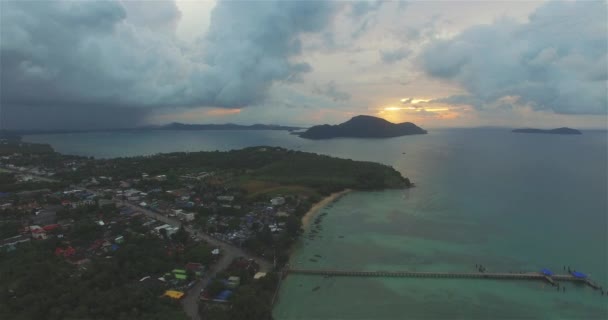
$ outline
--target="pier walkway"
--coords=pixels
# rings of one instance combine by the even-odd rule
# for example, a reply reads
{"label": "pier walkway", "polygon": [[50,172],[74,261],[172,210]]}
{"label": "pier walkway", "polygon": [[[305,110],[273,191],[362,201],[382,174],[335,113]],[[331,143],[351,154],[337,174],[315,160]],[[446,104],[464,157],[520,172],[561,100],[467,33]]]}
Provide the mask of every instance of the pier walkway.
{"label": "pier walkway", "polygon": [[497,273],[477,272],[473,273],[459,272],[422,272],[400,271],[359,271],[337,270],[293,269],[289,268],[283,270],[284,277],[288,274],[299,274],[306,275],[329,276],[366,277],[390,277],[413,278],[442,278],[465,279],[482,279],[505,280],[539,280],[546,281],[552,285],[558,285],[557,282],[562,281],[574,282],[590,286],[594,289],[599,289],[600,287],[586,278],[581,278],[575,277],[569,274],[557,274],[549,276],[539,272],[519,273]]}

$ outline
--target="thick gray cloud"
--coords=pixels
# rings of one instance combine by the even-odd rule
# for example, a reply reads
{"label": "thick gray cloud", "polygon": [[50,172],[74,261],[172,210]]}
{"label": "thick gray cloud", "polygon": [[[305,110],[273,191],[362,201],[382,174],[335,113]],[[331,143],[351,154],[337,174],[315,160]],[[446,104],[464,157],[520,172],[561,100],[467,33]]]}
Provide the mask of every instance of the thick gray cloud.
{"label": "thick gray cloud", "polygon": [[344,101],[349,100],[351,96],[349,93],[339,90],[336,85],[333,80],[322,86],[315,85],[313,88],[313,93],[331,98],[334,101]]}
{"label": "thick gray cloud", "polygon": [[335,6],[328,2],[278,1],[246,2],[220,1],[212,12],[210,28],[203,42],[191,47],[180,42],[172,32],[180,14],[173,2],[146,2],[145,8],[131,2],[107,1],[2,1],[1,6],[0,78],[1,82],[0,102],[12,110],[20,106],[37,107],[78,108],[151,107],[200,106],[243,107],[260,102],[265,96],[267,89],[276,81],[296,81],[299,75],[312,70],[309,64],[292,62],[292,58],[300,55],[301,47],[298,37],[301,33],[316,32],[325,27],[333,15]]}
{"label": "thick gray cloud", "polygon": [[550,2],[543,5],[530,15],[528,23],[521,23],[504,19],[489,25],[471,27],[452,39],[435,41],[428,46],[421,56],[425,71],[435,77],[451,80],[463,86],[470,95],[457,96],[446,99],[442,102],[466,103],[479,107],[498,101],[505,97],[518,97],[518,103],[527,104],[538,110],[549,110],[563,114],[606,114],[608,106],[606,86],[608,78],[607,8],[605,2],[582,1],[578,2]]}
{"label": "thick gray cloud", "polygon": [[274,81],[286,81],[296,79],[298,75],[311,70],[311,66],[305,63],[292,63],[289,58],[301,54],[301,42],[296,36],[303,33],[320,31],[327,25],[334,11],[333,3],[314,1],[307,2],[299,1],[264,1],[240,2],[226,1],[218,3],[213,11],[210,28],[207,38],[208,42],[205,55],[205,61],[209,68],[205,71],[194,75],[193,81],[198,87],[194,88],[203,92],[208,104],[227,107],[236,106],[243,106],[260,101],[268,88]]}

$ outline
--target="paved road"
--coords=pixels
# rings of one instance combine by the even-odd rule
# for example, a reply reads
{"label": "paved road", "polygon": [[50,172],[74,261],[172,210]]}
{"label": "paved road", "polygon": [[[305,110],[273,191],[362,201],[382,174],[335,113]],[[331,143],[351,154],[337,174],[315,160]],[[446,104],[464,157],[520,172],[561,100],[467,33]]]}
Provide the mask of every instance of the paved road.
{"label": "paved road", "polygon": [[53,179],[46,177],[33,174],[29,173],[30,172],[25,172],[9,168],[3,167],[4,168],[0,168],[0,170],[2,170],[19,174],[28,175],[41,181],[50,182],[58,182],[58,180]]}
{"label": "paved road", "polygon": [[[273,266],[271,262],[257,256],[252,255],[240,248],[212,237],[202,231],[193,229],[192,227],[185,227],[186,231],[202,239],[213,246],[220,249],[221,254],[220,258],[216,264],[206,272],[205,276],[194,286],[188,291],[182,301],[182,305],[185,311],[192,320],[200,320],[201,318],[198,312],[198,306],[200,291],[205,283],[206,283],[218,272],[226,268],[236,257],[244,257],[248,259],[254,259],[260,266],[261,272],[267,272],[272,270]],[[158,213],[125,201],[118,202],[141,212],[148,216],[172,226],[178,227],[182,224],[179,220],[168,217]]]}

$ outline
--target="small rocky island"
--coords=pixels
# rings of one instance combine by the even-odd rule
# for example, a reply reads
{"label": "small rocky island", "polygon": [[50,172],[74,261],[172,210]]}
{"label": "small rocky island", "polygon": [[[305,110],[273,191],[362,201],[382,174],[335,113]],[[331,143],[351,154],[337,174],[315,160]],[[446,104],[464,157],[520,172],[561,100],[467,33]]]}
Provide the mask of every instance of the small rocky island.
{"label": "small rocky island", "polygon": [[328,139],[342,137],[367,138],[385,138],[427,133],[427,131],[409,122],[395,124],[381,118],[363,115],[352,117],[349,121],[336,125],[320,125],[312,127],[300,134],[300,137],[308,139]]}
{"label": "small rocky island", "polygon": [[552,134],[573,135],[578,135],[582,134],[581,131],[575,129],[564,127],[560,128],[552,129],[534,129],[530,128],[522,129],[516,129],[512,130],[512,132],[517,133],[526,133],[547,134]]}

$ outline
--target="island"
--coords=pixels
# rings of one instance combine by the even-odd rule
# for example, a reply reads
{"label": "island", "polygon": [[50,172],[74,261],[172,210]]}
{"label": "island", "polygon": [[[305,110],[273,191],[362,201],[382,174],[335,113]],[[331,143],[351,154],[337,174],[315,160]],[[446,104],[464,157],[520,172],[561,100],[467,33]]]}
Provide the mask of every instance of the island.
{"label": "island", "polygon": [[298,135],[303,138],[316,140],[321,139],[328,139],[341,137],[364,138],[385,138],[402,136],[407,135],[426,134],[427,131],[410,122],[400,123],[396,124],[381,118],[363,115],[358,115],[343,123],[336,125],[322,125],[314,126]]}
{"label": "island", "polygon": [[301,127],[290,126],[276,125],[257,124],[249,125],[242,125],[230,123],[222,124],[186,124],[174,122],[169,124],[156,127],[149,127],[150,129],[163,130],[269,130],[290,131],[302,129]]}
{"label": "island", "polygon": [[272,301],[278,289],[282,268],[288,260],[291,248],[302,235],[303,220],[312,218],[311,213],[350,190],[369,190],[412,187],[410,180],[390,166],[274,147],[262,146],[224,152],[182,152],[123,158],[101,159],[59,154],[47,145],[24,143],[17,136],[0,136],[0,276],[0,313],[7,319],[190,319],[200,312],[205,319],[271,319]]}
{"label": "island", "polygon": [[524,133],[545,134],[551,134],[572,135],[581,135],[582,133],[581,131],[574,129],[566,127],[560,127],[562,128],[550,129],[536,129],[532,128],[516,129],[512,130],[512,132],[517,133]]}
{"label": "island", "polygon": [[305,129],[301,127],[269,124],[264,124],[242,125],[230,123],[220,124],[187,124],[176,122],[165,124],[166,125],[151,125],[128,128],[111,128],[89,129],[50,129],[6,130],[0,130],[0,137],[16,136],[21,135],[48,134],[75,133],[102,132],[135,132],[155,130],[171,130],[192,131],[215,130],[260,130],[283,131],[291,131]]}

